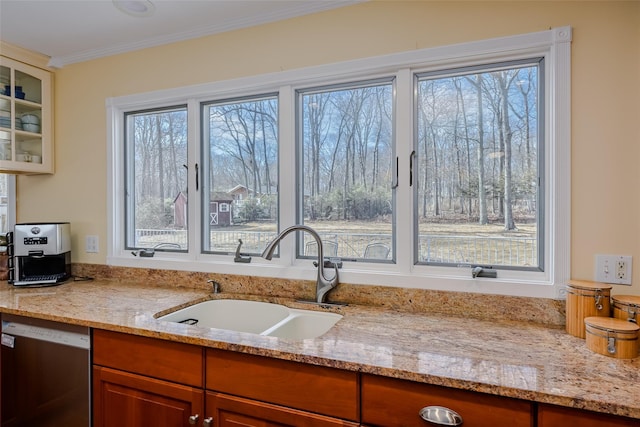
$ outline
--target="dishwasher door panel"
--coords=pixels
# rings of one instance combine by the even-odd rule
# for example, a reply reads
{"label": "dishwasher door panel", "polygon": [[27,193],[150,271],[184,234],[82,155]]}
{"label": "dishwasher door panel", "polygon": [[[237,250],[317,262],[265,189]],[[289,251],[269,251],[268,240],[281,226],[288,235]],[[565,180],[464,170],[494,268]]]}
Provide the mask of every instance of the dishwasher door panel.
{"label": "dishwasher door panel", "polygon": [[[11,334],[11,328],[7,328],[6,316],[3,316],[3,344],[1,348],[1,410],[2,427],[45,426],[85,427],[90,426],[90,398],[89,394],[90,374],[90,353],[88,349],[75,347],[54,342],[61,335],[61,329],[56,329],[58,323],[11,318],[23,327],[25,323],[30,333],[35,325],[38,338],[15,335]],[[21,333],[19,327],[16,332]]]}

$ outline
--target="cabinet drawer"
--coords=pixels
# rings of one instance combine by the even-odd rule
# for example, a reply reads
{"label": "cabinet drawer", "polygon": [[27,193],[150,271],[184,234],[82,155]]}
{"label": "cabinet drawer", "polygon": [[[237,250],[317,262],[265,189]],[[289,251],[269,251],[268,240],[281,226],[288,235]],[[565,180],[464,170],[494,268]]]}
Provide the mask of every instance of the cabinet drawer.
{"label": "cabinet drawer", "polygon": [[327,427],[359,427],[358,423],[345,421],[327,416],[315,414],[289,408],[218,393],[207,392],[206,402],[207,410],[207,416],[213,415],[213,425],[221,427],[242,426],[267,426],[271,427],[282,426]]}
{"label": "cabinet drawer", "polygon": [[518,427],[533,426],[533,406],[530,402],[514,399],[408,381],[368,375],[362,375],[362,423],[367,425],[391,427],[396,426],[426,426],[427,422],[423,421],[419,414],[420,409],[426,406],[442,406],[456,411],[463,419],[464,427],[485,426],[489,427],[502,426]]}
{"label": "cabinet drawer", "polygon": [[538,408],[538,427],[544,427],[567,426],[594,427],[631,427],[640,425],[640,421],[618,416],[598,413],[582,410],[545,404],[540,404]]}
{"label": "cabinet drawer", "polygon": [[264,357],[213,349],[206,349],[206,389],[248,398],[353,421],[358,420],[358,388],[357,373],[325,367],[316,366]]}
{"label": "cabinet drawer", "polygon": [[93,330],[93,363],[99,365],[192,386],[197,387],[203,387],[203,352],[201,347],[180,343],[101,330]]}

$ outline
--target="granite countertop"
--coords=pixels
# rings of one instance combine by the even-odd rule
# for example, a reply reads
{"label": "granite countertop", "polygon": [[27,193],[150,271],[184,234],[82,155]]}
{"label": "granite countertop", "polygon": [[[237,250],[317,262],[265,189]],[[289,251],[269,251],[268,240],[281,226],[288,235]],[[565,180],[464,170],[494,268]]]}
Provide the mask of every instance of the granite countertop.
{"label": "granite countertop", "polygon": [[97,280],[89,282],[73,282],[54,287],[21,289],[0,283],[0,312],[9,313],[121,332],[326,366],[559,405],[620,415],[640,419],[640,358],[621,360],[594,353],[587,349],[584,340],[567,334],[563,328],[522,321],[481,320],[456,316],[404,313],[388,309],[354,305],[328,309],[344,316],[330,331],[318,338],[306,340],[291,340],[157,321],[155,316],[192,303],[212,298],[228,298],[259,299],[307,309],[314,307],[281,298],[255,297],[224,293],[213,295],[209,290],[144,285],[110,280]]}

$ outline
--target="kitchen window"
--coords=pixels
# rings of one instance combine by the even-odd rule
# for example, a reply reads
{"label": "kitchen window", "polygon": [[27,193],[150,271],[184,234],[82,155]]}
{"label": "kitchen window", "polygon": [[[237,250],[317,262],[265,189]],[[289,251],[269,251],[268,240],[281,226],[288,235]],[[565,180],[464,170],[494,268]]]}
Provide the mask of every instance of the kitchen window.
{"label": "kitchen window", "polygon": [[[300,187],[302,191],[297,196],[300,201],[298,216],[301,222],[314,228],[323,239],[325,252],[332,256],[353,261],[393,261],[395,240],[394,231],[395,206],[392,180],[394,151],[393,136],[393,81],[389,79],[384,81],[368,82],[358,82],[353,84],[300,90],[298,94],[299,117],[301,117],[299,142],[301,157],[298,161]],[[299,249],[298,256],[313,257],[316,253],[314,240],[307,240]]]}
{"label": "kitchen window", "polygon": [[6,236],[8,232],[13,232],[16,218],[16,176],[12,174],[0,174],[0,233],[5,237],[0,245],[0,276],[5,280],[7,279],[9,270],[8,247]]}
{"label": "kitchen window", "polygon": [[125,138],[126,156],[125,180],[126,184],[125,201],[125,221],[126,249],[130,250],[151,249],[159,251],[172,250],[185,251],[188,246],[188,222],[186,216],[186,171],[188,162],[187,155],[187,109],[182,106],[129,112],[124,115],[126,126]]}
{"label": "kitchen window", "polygon": [[[569,275],[570,185],[570,27],[541,32],[422,50],[117,98],[108,100],[110,163],[110,234],[108,264],[309,280],[316,276],[311,260],[318,251],[302,234],[281,240],[277,256],[270,262],[257,256],[278,231],[301,222],[316,228],[323,238],[325,254],[342,259],[341,282],[521,295],[557,297]],[[497,273],[497,277],[472,277],[472,268],[477,265]],[[240,244],[243,254],[253,256],[250,263],[236,264],[233,255]],[[155,257],[135,257],[130,252],[156,246]],[[139,231],[151,226],[158,232],[152,240]]]}
{"label": "kitchen window", "polygon": [[12,231],[15,224],[15,202],[16,196],[15,191],[16,183],[15,185],[16,176],[11,174],[0,174],[0,233],[5,234],[10,231]]}
{"label": "kitchen window", "polygon": [[202,107],[202,175],[203,187],[201,191],[203,216],[210,220],[203,223],[203,251],[207,253],[234,254],[241,240],[243,253],[260,254],[265,247],[278,233],[278,97],[274,95],[262,96],[204,103]]}
{"label": "kitchen window", "polygon": [[416,75],[416,152],[413,183],[417,213],[414,217],[417,231],[415,262],[434,265],[478,265],[493,269],[544,269],[544,223],[540,203],[544,201],[544,142],[543,138],[544,108],[544,61],[538,57],[530,60],[480,66],[469,69],[452,69]]}

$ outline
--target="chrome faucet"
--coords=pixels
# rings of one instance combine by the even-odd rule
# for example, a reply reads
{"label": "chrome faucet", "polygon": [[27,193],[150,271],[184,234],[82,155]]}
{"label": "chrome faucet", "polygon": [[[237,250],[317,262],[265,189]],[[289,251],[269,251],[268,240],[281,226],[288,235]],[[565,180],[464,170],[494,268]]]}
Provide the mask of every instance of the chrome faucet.
{"label": "chrome faucet", "polygon": [[318,250],[317,249],[318,261],[318,270],[316,286],[316,303],[325,303],[326,294],[338,284],[338,266],[334,264],[335,274],[333,278],[327,279],[324,272],[324,261],[322,240],[317,232],[310,227],[303,225],[294,225],[283,230],[272,242],[270,242],[261,255],[263,259],[271,260],[276,247],[283,238],[293,231],[305,231],[312,235],[316,242]]}

